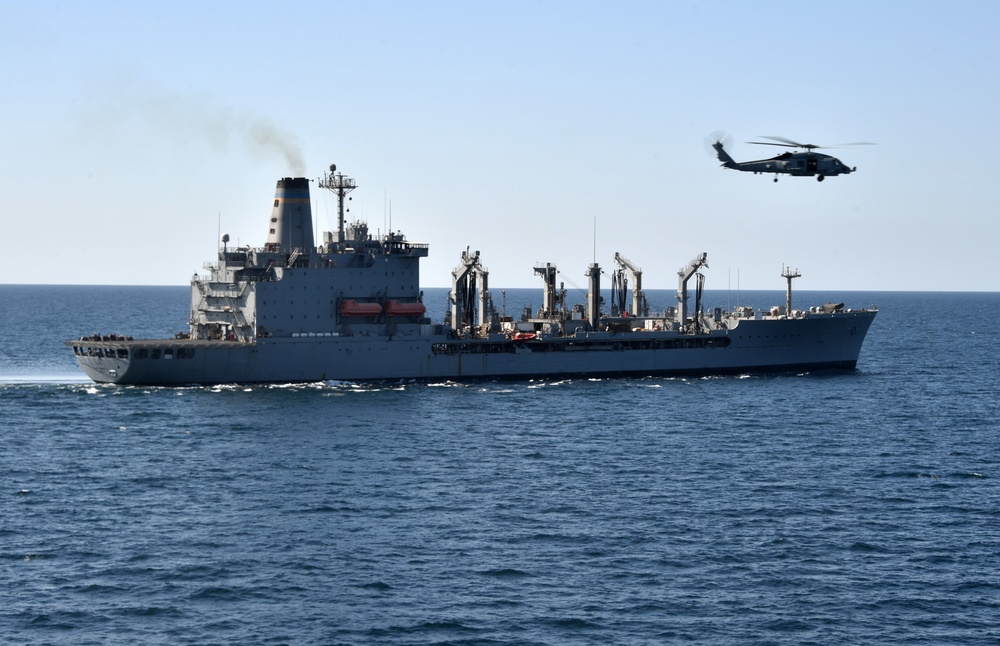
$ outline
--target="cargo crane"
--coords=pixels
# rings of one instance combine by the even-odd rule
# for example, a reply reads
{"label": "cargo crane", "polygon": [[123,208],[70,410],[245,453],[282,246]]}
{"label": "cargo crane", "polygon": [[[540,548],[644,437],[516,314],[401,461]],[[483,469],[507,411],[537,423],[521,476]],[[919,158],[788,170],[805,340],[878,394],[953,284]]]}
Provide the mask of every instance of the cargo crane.
{"label": "cargo crane", "polygon": [[472,254],[467,248],[462,254],[462,265],[453,270],[453,286],[449,298],[451,309],[451,327],[456,330],[488,325],[489,321],[487,305],[490,301],[488,289],[488,272],[481,264],[479,250]]}
{"label": "cargo crane", "polygon": [[548,262],[544,267],[534,267],[534,273],[542,277],[545,285],[542,306],[538,314],[538,318],[555,318],[564,314],[565,289],[560,285],[558,292],[556,288],[557,267]]}
{"label": "cargo crane", "polygon": [[618,310],[613,315],[623,315],[626,311],[626,296],[628,281],[625,274],[631,275],[632,281],[632,302],[630,314],[636,317],[648,315],[648,304],[642,288],[642,271],[634,266],[630,261],[616,252],[614,258],[619,267],[612,275],[612,307]]}
{"label": "cargo crane", "polygon": [[697,273],[698,269],[703,266],[707,268],[707,253],[701,253],[686,265],[678,270],[679,281],[679,285],[677,293],[678,304],[677,311],[677,320],[678,326],[682,329],[686,328],[687,320],[687,303],[688,297],[687,288],[687,284],[691,277],[697,274],[699,276],[695,307],[696,317],[701,308],[701,297],[702,287],[704,283],[704,276]]}

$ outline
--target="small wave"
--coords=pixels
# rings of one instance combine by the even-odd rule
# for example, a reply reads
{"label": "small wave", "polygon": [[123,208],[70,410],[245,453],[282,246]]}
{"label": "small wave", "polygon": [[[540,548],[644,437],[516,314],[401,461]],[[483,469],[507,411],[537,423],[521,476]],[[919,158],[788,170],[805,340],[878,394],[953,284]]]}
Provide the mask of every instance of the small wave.
{"label": "small wave", "polygon": [[883,547],[863,541],[857,541],[850,546],[850,551],[864,553],[885,553],[886,551]]}
{"label": "small wave", "polygon": [[554,627],[562,629],[577,630],[587,630],[598,629],[602,627],[600,624],[580,618],[572,617],[566,618],[554,618],[546,619],[545,622]]}
{"label": "small wave", "polygon": [[474,628],[470,627],[456,620],[444,620],[442,621],[433,621],[425,622],[415,627],[415,630],[422,631],[474,632],[479,632]]}
{"label": "small wave", "polygon": [[78,375],[0,375],[0,384],[8,384],[29,385],[33,384],[44,385],[76,385],[93,383],[86,376]]}
{"label": "small wave", "polygon": [[311,514],[346,513],[360,513],[363,509],[346,504],[340,505],[322,505],[304,510],[304,513]]}
{"label": "small wave", "polygon": [[527,578],[531,576],[529,573],[515,568],[501,568],[497,569],[486,570],[480,573],[481,575],[494,578],[503,579]]}
{"label": "small wave", "polygon": [[211,392],[234,392],[240,390],[247,390],[242,386],[235,384],[218,384],[207,388]]}
{"label": "small wave", "polygon": [[171,606],[166,607],[148,606],[138,606],[136,607],[120,609],[116,614],[135,617],[179,617],[184,614],[178,608]]}
{"label": "small wave", "polygon": [[561,386],[573,383],[573,379],[562,379],[554,381],[544,381],[532,380],[530,384],[526,387],[530,389],[537,389]]}
{"label": "small wave", "polygon": [[428,387],[435,388],[464,388],[468,385],[460,382],[448,380],[438,382],[431,382],[427,384]]}
{"label": "small wave", "polygon": [[30,621],[31,626],[71,630],[78,627],[80,620],[91,619],[86,612],[78,610],[74,611],[66,611],[56,612],[52,615],[45,613],[41,613],[34,616]]}
{"label": "small wave", "polygon": [[238,600],[241,596],[230,588],[216,586],[210,586],[197,590],[189,596],[193,600]]}
{"label": "small wave", "polygon": [[913,478],[920,479],[938,479],[942,476],[933,473],[922,471],[897,471],[893,472],[883,472],[875,475],[876,478],[895,479],[909,479]]}
{"label": "small wave", "polygon": [[479,633],[478,629],[466,625],[456,620],[441,620],[437,621],[428,621],[412,626],[405,626],[395,625],[387,627],[373,628],[367,631],[368,636],[379,637],[406,635],[417,633],[431,632],[454,633]]}

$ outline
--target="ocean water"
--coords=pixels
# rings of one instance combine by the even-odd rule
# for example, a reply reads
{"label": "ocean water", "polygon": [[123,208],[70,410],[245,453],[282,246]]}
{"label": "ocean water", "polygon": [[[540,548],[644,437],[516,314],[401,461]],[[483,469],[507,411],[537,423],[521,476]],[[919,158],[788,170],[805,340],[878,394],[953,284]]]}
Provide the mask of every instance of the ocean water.
{"label": "ocean water", "polygon": [[[941,644],[1000,643],[1000,342],[992,329],[1000,293],[798,293],[797,306],[833,301],[881,308],[854,372],[690,379],[553,380],[473,383],[327,383],[263,387],[154,388],[98,386],[85,380],[61,340],[100,331],[171,337],[187,319],[188,288],[0,286],[0,427],[0,642],[14,644]],[[782,292],[744,292],[740,302],[762,307],[784,302]],[[512,313],[541,292],[510,289],[504,301]],[[444,311],[444,290],[428,290],[428,306],[436,318]],[[708,292],[707,305],[733,305],[731,294]],[[669,305],[671,292],[656,292],[653,307]]]}

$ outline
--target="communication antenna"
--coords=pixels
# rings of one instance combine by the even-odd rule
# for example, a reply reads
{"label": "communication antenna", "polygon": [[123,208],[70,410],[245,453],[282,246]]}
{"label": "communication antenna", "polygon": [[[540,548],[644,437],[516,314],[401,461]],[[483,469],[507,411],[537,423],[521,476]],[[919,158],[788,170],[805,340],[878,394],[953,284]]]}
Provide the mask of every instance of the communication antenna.
{"label": "communication antenna", "polygon": [[328,172],[324,174],[323,178],[319,180],[318,185],[331,191],[337,196],[338,204],[338,243],[343,243],[345,240],[344,217],[345,210],[344,203],[344,199],[346,195],[357,187],[355,180],[336,172],[337,168],[335,164],[331,164]]}

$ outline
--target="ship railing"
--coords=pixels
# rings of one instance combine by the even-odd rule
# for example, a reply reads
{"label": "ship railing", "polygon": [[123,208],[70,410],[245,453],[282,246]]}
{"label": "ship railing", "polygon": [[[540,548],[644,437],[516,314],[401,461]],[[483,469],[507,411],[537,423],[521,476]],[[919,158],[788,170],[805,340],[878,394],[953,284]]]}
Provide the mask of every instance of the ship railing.
{"label": "ship railing", "polygon": [[245,286],[242,290],[210,290],[205,295],[209,297],[228,299],[238,299],[242,297],[246,290]]}
{"label": "ship railing", "polygon": [[387,253],[397,253],[408,254],[416,251],[429,249],[429,243],[416,243],[396,241],[392,241],[385,244]]}

